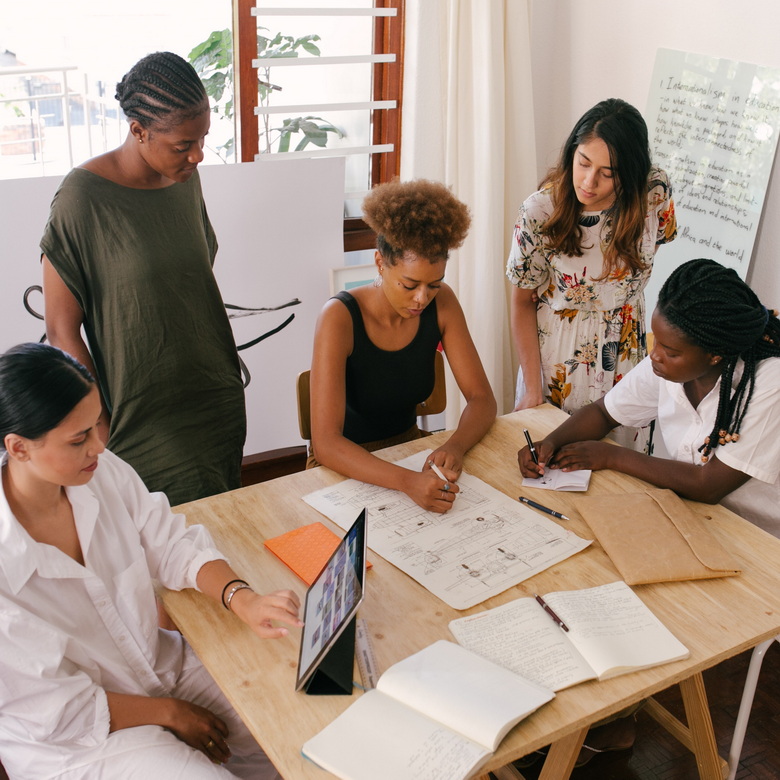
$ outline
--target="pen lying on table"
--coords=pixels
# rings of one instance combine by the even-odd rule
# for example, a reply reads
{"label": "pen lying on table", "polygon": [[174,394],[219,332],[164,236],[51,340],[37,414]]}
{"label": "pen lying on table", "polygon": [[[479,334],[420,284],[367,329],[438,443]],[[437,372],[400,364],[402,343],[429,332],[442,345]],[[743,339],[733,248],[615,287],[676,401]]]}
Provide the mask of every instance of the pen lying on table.
{"label": "pen lying on table", "polygon": [[566,521],[571,520],[567,516],[523,496],[519,496],[517,500],[547,514]]}

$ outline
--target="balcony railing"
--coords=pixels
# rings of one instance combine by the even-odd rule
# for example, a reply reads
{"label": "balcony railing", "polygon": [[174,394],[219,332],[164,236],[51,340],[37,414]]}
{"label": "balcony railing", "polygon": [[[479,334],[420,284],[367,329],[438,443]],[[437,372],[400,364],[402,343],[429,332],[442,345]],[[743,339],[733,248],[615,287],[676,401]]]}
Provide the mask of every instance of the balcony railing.
{"label": "balcony railing", "polygon": [[32,67],[17,66],[0,69],[0,179],[63,174],[82,161],[116,146],[123,139],[125,124],[112,94],[106,100],[103,82],[93,80],[73,66]]}

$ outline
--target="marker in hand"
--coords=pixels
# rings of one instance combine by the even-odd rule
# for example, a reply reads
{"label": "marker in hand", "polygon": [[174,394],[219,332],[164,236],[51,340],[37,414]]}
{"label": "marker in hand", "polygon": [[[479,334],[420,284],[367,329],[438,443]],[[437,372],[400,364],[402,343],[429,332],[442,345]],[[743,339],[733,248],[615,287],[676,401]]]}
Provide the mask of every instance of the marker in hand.
{"label": "marker in hand", "polygon": [[450,486],[447,479],[436,464],[431,460],[429,460],[428,463],[436,475],[444,481],[444,485],[443,490],[446,492],[450,490]]}

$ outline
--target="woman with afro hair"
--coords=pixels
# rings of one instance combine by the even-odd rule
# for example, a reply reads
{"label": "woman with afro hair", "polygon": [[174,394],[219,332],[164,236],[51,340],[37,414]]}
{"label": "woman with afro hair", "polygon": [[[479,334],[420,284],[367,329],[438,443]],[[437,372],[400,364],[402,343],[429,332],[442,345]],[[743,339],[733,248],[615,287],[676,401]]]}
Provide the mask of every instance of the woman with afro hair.
{"label": "woman with afro hair", "polygon": [[[424,509],[442,513],[452,508],[465,453],[485,435],[496,416],[496,403],[454,291],[443,282],[449,251],[463,244],[470,224],[469,209],[442,184],[424,180],[405,182],[396,181],[375,187],[363,201],[364,219],[377,235],[375,259],[378,275],[375,282],[337,295],[326,303],[316,326],[311,374],[312,453],[317,462],[351,478],[402,491]],[[370,453],[375,450],[423,436],[416,424],[416,405],[430,396],[434,383],[434,359],[440,343],[466,403],[457,428],[433,453],[420,473],[386,462]]]}
{"label": "woman with afro hair", "polygon": [[[581,409],[537,445],[539,465],[535,465],[526,447],[517,454],[522,475],[535,478],[547,467],[564,469],[613,469],[674,491],[687,499],[721,504],[780,538],[780,347],[780,322],[735,271],[706,258],[686,262],[675,270],[662,287],[651,323],[655,339],[651,354],[601,399]],[[669,459],[653,457],[598,441],[617,425],[644,425],[657,418]]]}

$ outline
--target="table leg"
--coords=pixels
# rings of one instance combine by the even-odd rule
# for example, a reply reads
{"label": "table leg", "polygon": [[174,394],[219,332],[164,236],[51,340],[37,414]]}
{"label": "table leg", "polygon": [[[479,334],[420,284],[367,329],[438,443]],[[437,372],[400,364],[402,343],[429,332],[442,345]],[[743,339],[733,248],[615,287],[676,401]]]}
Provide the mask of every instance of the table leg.
{"label": "table leg", "polygon": [[548,754],[538,780],[568,780],[572,771],[588,730],[587,726],[551,744]]}
{"label": "table leg", "polygon": [[694,751],[701,780],[723,780],[726,776],[723,772],[723,763],[719,757],[702,674],[698,673],[679,683]]}

